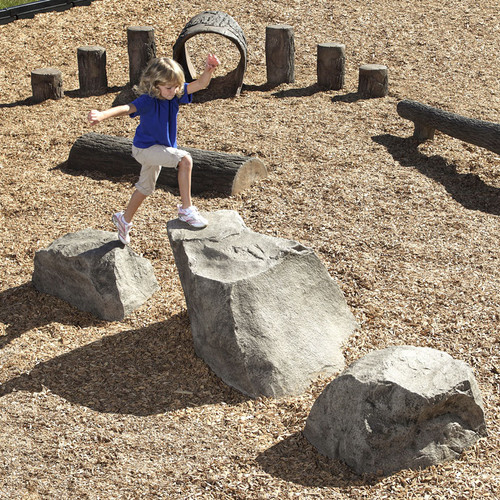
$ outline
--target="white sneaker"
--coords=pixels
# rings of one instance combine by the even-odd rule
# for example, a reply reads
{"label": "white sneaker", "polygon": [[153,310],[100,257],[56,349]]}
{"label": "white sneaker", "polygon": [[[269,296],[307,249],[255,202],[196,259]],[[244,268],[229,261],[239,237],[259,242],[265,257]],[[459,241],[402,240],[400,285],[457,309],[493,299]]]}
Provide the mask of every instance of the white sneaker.
{"label": "white sneaker", "polygon": [[208,221],[203,217],[199,214],[198,210],[195,206],[191,206],[186,209],[182,209],[182,205],[178,205],[178,216],[181,221],[183,221],[196,228],[203,228],[208,225]]}
{"label": "white sneaker", "polygon": [[118,212],[112,216],[112,221],[116,226],[118,230],[118,235],[119,239],[124,245],[128,245],[130,242],[129,232],[133,225],[132,223],[127,223],[123,216],[123,212]]}

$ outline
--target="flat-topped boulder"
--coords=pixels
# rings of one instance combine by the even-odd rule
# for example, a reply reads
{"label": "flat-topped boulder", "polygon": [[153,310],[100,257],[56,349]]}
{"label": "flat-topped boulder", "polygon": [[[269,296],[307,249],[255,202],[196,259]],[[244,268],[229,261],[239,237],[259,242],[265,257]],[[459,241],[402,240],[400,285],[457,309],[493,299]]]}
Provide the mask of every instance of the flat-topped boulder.
{"label": "flat-topped boulder", "polygon": [[301,393],[320,374],[332,375],[345,367],[341,346],[357,326],[340,289],[313,251],[297,242],[257,233],[247,228],[237,212],[221,210],[204,214],[210,223],[206,229],[195,230],[178,220],[169,221],[167,229],[186,300],[196,352],[224,382],[251,397],[267,396],[276,397]]}
{"label": "flat-topped boulder", "polygon": [[158,288],[152,265],[148,260],[138,255],[118,240],[116,233],[91,229],[86,229],[75,233],[70,233],[56,240],[45,249],[39,250],[35,254],[32,282],[37,290],[56,296],[68,302],[78,309],[90,312],[101,319],[112,321],[121,320],[148,300]]}
{"label": "flat-topped boulder", "polygon": [[471,368],[466,363],[454,359],[446,353],[430,348],[407,346],[398,346],[372,352],[354,363],[328,385],[315,402],[306,423],[304,435],[322,454],[345,462],[358,473],[390,473],[407,468],[417,469],[457,458],[464,449],[472,445],[481,437],[487,435],[481,396]]}

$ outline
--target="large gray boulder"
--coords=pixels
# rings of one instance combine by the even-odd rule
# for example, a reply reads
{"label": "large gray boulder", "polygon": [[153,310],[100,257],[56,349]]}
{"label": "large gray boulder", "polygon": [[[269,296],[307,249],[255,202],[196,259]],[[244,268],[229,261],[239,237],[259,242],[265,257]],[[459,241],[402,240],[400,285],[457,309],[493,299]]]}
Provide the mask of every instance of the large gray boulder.
{"label": "large gray boulder", "polygon": [[56,240],[45,249],[40,250],[35,253],[32,281],[35,288],[42,292],[56,296],[68,302],[80,310],[90,312],[99,318],[110,321],[121,320],[145,302],[159,288],[150,262],[132,251],[128,246],[124,246],[117,238],[116,233],[91,229],[86,229],[75,233],[70,233]]}
{"label": "large gray boulder", "polygon": [[481,397],[476,381],[469,366],[463,362],[455,360],[448,354],[430,348],[399,346],[370,353],[353,364],[329,384],[315,402],[307,419],[304,434],[320,453],[345,462],[358,473],[391,473],[401,469],[425,467],[456,458],[463,450],[487,434]]}
{"label": "large gray boulder", "polygon": [[224,382],[251,397],[267,396],[276,397],[300,393],[320,374],[334,374],[345,367],[341,345],[356,328],[356,323],[341,291],[313,251],[293,241],[260,234],[248,229],[236,211],[220,211],[206,214],[210,225],[202,230],[194,230],[179,220],[170,221],[166,226],[185,295],[196,352]]}

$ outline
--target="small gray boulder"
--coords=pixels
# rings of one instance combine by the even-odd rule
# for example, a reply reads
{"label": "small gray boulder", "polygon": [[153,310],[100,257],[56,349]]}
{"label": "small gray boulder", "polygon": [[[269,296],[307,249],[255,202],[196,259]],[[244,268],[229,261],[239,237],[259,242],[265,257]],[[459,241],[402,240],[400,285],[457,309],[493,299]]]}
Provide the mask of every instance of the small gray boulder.
{"label": "small gray boulder", "polygon": [[37,290],[56,296],[68,302],[80,310],[90,312],[99,318],[110,321],[121,320],[151,297],[154,292],[159,288],[150,262],[132,251],[128,246],[124,246],[117,238],[116,233],[91,229],[87,229],[74,233],[70,233],[56,240],[48,247],[35,253],[32,281]]}
{"label": "small gray boulder", "polygon": [[461,452],[487,434],[481,396],[471,369],[466,363],[455,360],[446,353],[429,348],[400,346],[370,353],[353,364],[329,384],[315,402],[306,423],[304,435],[322,454],[344,461],[358,473],[390,473],[407,468],[415,469],[432,465],[458,457]]}
{"label": "small gray boulder", "polygon": [[260,234],[248,229],[237,212],[220,210],[206,215],[210,224],[204,230],[194,230],[179,220],[170,221],[167,226],[169,237],[185,295],[196,352],[224,382],[251,397],[267,396],[278,397],[300,393],[320,374],[334,374],[345,367],[341,345],[355,329],[357,325],[341,291],[313,251],[293,241]]}

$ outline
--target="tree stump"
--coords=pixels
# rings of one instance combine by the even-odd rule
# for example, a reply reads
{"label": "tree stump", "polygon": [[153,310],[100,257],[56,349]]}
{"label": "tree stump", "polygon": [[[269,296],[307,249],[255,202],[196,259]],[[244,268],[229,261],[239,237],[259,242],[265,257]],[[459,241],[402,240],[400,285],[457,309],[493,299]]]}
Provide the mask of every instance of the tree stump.
{"label": "tree stump", "polygon": [[154,27],[143,26],[141,27],[129,27],[127,30],[127,36],[129,63],[129,77],[131,86],[137,85],[139,83],[142,73],[151,59],[156,58],[156,46],[154,36]]}
{"label": "tree stump", "polygon": [[[224,12],[216,11],[205,11],[195,16],[186,24],[174,45],[173,50],[173,59],[177,61],[183,68],[186,76],[186,81],[190,82],[196,79],[196,72],[191,62],[190,57],[185,44],[191,38],[196,35],[204,33],[212,33],[224,36],[236,46],[240,54],[240,60],[238,65],[235,70],[230,72],[226,76],[212,80],[211,87],[218,87],[219,93],[223,93],[228,96],[237,96],[240,94],[247,63],[247,44],[245,36],[241,28],[233,18]],[[206,90],[196,93],[201,96]]]}
{"label": "tree stump", "polygon": [[77,48],[77,53],[79,76],[79,83],[82,94],[87,96],[94,95],[100,95],[106,93],[108,87],[106,65],[106,51],[103,47],[95,46],[85,46]]}
{"label": "tree stump", "polygon": [[364,97],[373,98],[385,97],[388,93],[388,71],[386,66],[374,64],[368,64],[360,67],[359,70],[359,76],[358,93]]}
{"label": "tree stump", "polygon": [[[248,188],[256,181],[267,176],[268,172],[263,162],[258,158],[183,147],[191,156],[193,160],[192,183],[192,193],[213,192],[225,195],[234,195]],[[132,141],[129,139],[94,133],[87,133],[76,140],[70,151],[67,163],[67,169],[83,171],[100,171],[112,176],[122,176],[128,174],[138,175],[140,171],[140,165],[132,156]],[[172,168],[163,168],[157,181],[158,185],[163,185],[173,188],[178,188],[177,170]]]}
{"label": "tree stump", "polygon": [[317,81],[319,86],[327,89],[340,90],[344,86],[345,68],[345,45],[338,43],[326,43],[317,45]]}
{"label": "tree stump", "polygon": [[61,71],[55,68],[40,68],[42,69],[37,69],[31,72],[31,81],[33,97],[33,101],[36,103],[49,99],[57,100],[64,97],[62,75]]}
{"label": "tree stump", "polygon": [[295,70],[294,63],[295,53],[294,34],[293,27],[286,25],[274,25],[266,27],[266,38],[265,43],[266,59],[267,81],[269,84],[276,85],[283,83],[291,83],[295,81]]}

